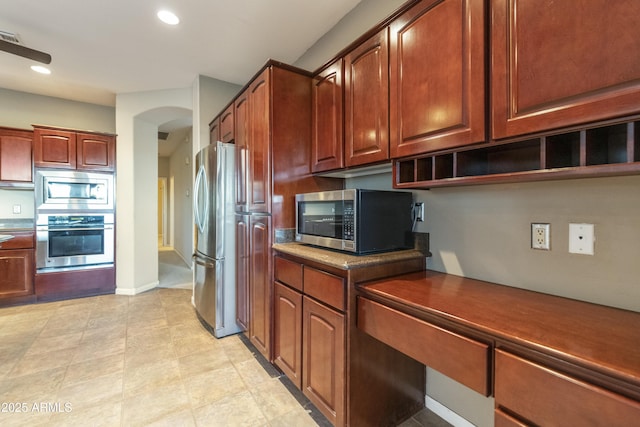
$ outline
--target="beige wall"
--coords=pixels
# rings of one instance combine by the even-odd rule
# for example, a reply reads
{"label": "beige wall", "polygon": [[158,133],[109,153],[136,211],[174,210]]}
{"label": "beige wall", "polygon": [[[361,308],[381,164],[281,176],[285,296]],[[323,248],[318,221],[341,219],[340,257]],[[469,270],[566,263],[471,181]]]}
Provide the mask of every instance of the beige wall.
{"label": "beige wall", "polygon": [[0,126],[5,126],[32,130],[32,124],[40,124],[110,133],[115,133],[115,109],[111,107],[73,101],[21,92],[0,88]]}

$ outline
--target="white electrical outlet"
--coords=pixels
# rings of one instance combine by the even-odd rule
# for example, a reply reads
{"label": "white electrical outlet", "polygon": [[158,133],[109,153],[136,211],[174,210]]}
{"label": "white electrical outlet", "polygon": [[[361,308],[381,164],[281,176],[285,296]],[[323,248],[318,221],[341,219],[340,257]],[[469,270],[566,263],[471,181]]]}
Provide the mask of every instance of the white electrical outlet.
{"label": "white electrical outlet", "polygon": [[19,204],[15,204],[17,205],[13,205],[13,214],[20,214],[21,212],[21,205]]}
{"label": "white electrical outlet", "polygon": [[550,250],[550,224],[546,223],[531,223],[531,249]]}
{"label": "white electrical outlet", "polygon": [[569,223],[569,253],[590,255],[594,255],[594,245],[595,239],[594,228],[594,224],[585,224],[583,223],[579,224]]}

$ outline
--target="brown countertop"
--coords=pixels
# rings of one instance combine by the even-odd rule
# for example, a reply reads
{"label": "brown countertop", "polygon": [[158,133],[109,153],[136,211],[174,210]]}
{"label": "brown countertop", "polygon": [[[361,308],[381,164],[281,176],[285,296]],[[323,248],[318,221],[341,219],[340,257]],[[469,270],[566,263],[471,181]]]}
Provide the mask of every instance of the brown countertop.
{"label": "brown countertop", "polygon": [[545,294],[427,270],[422,272],[369,282],[358,287],[363,293],[409,307],[493,336],[501,343],[514,343],[604,374],[640,387],[640,313]]}
{"label": "brown countertop", "polygon": [[353,255],[346,253],[324,249],[300,243],[278,243],[273,245],[273,249],[279,252],[322,263],[326,265],[345,270],[348,270],[392,262],[426,257],[423,253],[415,249],[395,251],[374,254],[362,255]]}

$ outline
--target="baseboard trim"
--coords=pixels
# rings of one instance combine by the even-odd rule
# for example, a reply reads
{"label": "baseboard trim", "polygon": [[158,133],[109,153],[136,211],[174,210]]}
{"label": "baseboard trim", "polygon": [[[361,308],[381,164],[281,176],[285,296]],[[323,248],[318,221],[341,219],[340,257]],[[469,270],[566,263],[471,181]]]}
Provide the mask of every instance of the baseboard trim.
{"label": "baseboard trim", "polygon": [[155,281],[140,287],[132,288],[121,288],[117,287],[115,291],[115,295],[133,296],[147,291],[155,288],[159,285],[159,281]]}
{"label": "baseboard trim", "polygon": [[428,396],[425,396],[425,404],[426,408],[430,410],[443,419],[455,427],[475,427],[473,424],[448,408],[439,402]]}

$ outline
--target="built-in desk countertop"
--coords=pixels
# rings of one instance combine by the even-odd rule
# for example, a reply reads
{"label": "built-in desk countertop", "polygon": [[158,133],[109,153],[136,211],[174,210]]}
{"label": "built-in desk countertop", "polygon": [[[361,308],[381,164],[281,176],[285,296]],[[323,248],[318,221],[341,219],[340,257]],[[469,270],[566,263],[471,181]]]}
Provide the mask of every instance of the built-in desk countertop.
{"label": "built-in desk countertop", "polygon": [[512,346],[536,354],[542,354],[561,363],[567,363],[588,370],[618,391],[638,400],[640,396],[640,313],[550,295],[428,270],[360,284],[357,288],[363,296],[390,306],[398,310],[456,328],[475,333],[497,348]]}

